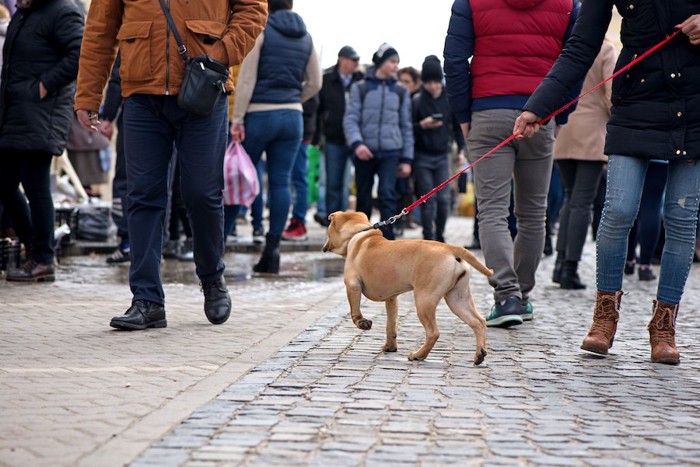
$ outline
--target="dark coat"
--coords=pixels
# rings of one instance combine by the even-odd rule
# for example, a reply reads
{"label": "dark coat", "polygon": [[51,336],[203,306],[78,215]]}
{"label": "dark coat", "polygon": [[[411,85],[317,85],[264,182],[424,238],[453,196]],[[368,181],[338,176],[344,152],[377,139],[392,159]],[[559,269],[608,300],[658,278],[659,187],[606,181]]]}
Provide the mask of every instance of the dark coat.
{"label": "dark coat", "polygon": [[[0,91],[0,148],[33,151],[43,151],[58,155],[63,152],[73,117],[73,104],[79,56],[84,24],[84,18],[73,0],[35,0],[34,5],[26,10],[18,10],[10,22],[3,52],[3,64]],[[39,97],[39,82],[43,83],[49,94],[41,101]]]}
{"label": "dark coat", "polygon": [[[445,91],[436,99],[422,87],[412,98],[412,114],[415,142],[415,149],[416,153],[443,155],[450,152],[453,139],[457,144],[459,149],[463,150],[465,146],[464,138],[459,124],[449,105],[447,95]],[[424,129],[420,127],[420,121],[435,114],[442,114],[443,125],[432,129]]]}
{"label": "dark coat", "polygon": [[[621,75],[613,79],[611,116],[607,126],[605,153],[609,155],[623,155],[652,159],[700,159],[700,47],[691,45],[686,35],[679,34],[676,38]],[[616,71],[672,33],[675,26],[694,14],[700,13],[700,2],[683,0],[597,0],[584,2],[570,41],[541,85],[524,107],[542,117],[548,115],[562,104],[561,98],[572,85],[584,76],[598,54],[615,5],[623,18],[621,37],[623,47],[616,65]]]}
{"label": "dark coat", "polygon": [[363,74],[359,72],[355,72],[352,76],[350,85],[346,88],[343,84],[336,65],[324,73],[322,86],[319,96],[320,101],[318,112],[318,117],[317,136],[313,138],[317,144],[320,139],[320,133],[325,136],[326,142],[339,145],[346,145],[345,137],[343,127],[343,121],[346,105],[346,93],[349,93],[352,83],[359,81],[363,78]]}

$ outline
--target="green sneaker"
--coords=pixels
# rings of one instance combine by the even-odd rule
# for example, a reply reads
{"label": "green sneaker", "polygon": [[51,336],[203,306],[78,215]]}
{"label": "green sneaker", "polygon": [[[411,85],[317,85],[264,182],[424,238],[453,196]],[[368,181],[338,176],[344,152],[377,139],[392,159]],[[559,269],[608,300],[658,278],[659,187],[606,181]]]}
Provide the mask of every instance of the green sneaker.
{"label": "green sneaker", "polygon": [[526,300],[525,302],[521,302],[521,316],[523,321],[529,321],[533,320],[533,316],[534,312],[533,307],[530,301]]}
{"label": "green sneaker", "polygon": [[490,312],[486,318],[486,325],[489,327],[496,327],[507,328],[515,325],[519,325],[523,323],[522,310],[522,306],[520,300],[517,296],[512,296],[502,302],[494,304]]}

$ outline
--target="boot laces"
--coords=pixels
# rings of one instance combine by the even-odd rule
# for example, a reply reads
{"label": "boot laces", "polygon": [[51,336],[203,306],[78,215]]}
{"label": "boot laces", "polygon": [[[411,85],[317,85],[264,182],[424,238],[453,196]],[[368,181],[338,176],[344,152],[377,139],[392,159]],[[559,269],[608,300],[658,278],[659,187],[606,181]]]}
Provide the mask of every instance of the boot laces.
{"label": "boot laces", "polygon": [[593,323],[591,327],[591,332],[599,332],[608,333],[618,320],[619,315],[616,309],[616,299],[615,294],[611,296],[604,296],[598,299],[598,303],[596,304]]}
{"label": "boot laces", "polygon": [[649,328],[654,330],[654,336],[657,342],[664,342],[672,345],[675,341],[675,331],[674,327],[675,321],[675,314],[673,309],[658,307],[655,315],[649,325]]}

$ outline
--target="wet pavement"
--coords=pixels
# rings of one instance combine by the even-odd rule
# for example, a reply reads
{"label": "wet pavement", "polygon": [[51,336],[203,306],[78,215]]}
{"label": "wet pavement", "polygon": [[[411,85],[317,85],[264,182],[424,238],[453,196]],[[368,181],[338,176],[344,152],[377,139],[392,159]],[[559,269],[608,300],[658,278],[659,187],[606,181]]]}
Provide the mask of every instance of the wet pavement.
{"label": "wet pavement", "polygon": [[[680,309],[677,340],[683,358],[680,367],[650,364],[647,325],[656,284],[627,276],[619,330],[610,357],[602,359],[583,354],[578,347],[590,323],[593,298],[594,244],[587,243],[581,271],[587,290],[563,291],[550,282],[553,257],[543,259],[533,297],[535,321],[508,330],[488,329],[488,355],[483,365],[473,367],[474,336],[442,303],[437,313],[441,337],[426,362],[409,362],[405,356],[419,346],[424,334],[409,293],[400,298],[398,353],[382,353],[385,317],[382,305],[363,300],[363,313],[375,322],[372,331],[360,332],[351,322],[341,276],[343,260],[319,252],[324,232],[316,227],[303,251],[283,253],[282,274],[268,278],[249,274],[258,253],[228,253],[226,275],[235,305],[231,320],[219,327],[207,323],[192,263],[164,262],[168,328],[131,333],[111,330],[107,325],[111,316],[122,313],[128,305],[127,266],[106,267],[103,255],[64,258],[55,284],[22,285],[0,282],[0,465],[167,466],[282,465],[698,465],[700,450],[696,440],[700,424],[700,352],[697,347],[700,316],[693,305],[700,299],[700,269],[694,264]],[[478,309],[485,315],[493,300],[486,279],[476,273],[471,282]],[[447,240],[458,245],[470,241],[471,221],[453,217],[448,224]],[[414,238],[421,234],[415,230],[406,232]]]}

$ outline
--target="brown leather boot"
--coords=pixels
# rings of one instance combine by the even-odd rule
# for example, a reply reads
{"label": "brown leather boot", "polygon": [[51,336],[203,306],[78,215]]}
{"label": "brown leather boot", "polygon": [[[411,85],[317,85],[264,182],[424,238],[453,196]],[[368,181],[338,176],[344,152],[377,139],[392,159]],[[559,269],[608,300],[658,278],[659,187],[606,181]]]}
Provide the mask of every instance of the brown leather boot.
{"label": "brown leather boot", "polygon": [[654,300],[653,307],[654,314],[648,326],[650,337],[652,362],[676,365],[680,363],[680,356],[675,343],[675,324],[679,305],[665,304]]}
{"label": "brown leather boot", "polygon": [[598,290],[596,296],[596,300],[592,325],[581,346],[581,349],[600,355],[608,355],[608,349],[612,347],[619,317],[619,313],[622,291],[612,292],[603,292]]}

